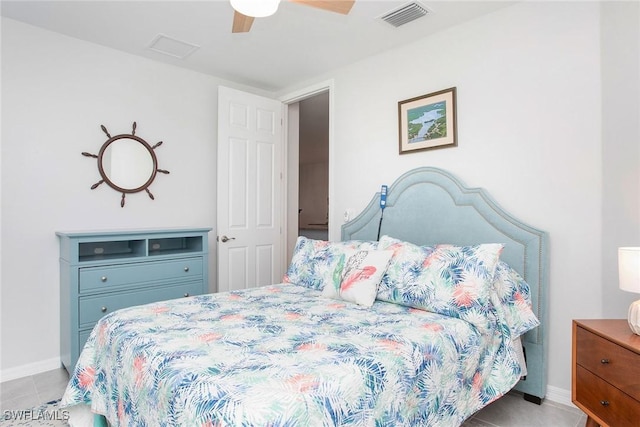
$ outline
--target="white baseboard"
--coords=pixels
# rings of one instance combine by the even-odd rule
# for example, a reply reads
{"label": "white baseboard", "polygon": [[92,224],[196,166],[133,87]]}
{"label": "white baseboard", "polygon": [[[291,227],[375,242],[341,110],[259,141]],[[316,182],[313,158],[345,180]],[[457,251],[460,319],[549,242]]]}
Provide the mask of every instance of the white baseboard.
{"label": "white baseboard", "polygon": [[553,386],[547,386],[547,389],[545,399],[567,406],[572,407],[578,409],[571,401],[571,392],[568,390]]}
{"label": "white baseboard", "polygon": [[29,364],[18,366],[0,371],[0,383],[3,382],[33,375],[44,372],[61,368],[62,365],[59,357],[49,359]]}

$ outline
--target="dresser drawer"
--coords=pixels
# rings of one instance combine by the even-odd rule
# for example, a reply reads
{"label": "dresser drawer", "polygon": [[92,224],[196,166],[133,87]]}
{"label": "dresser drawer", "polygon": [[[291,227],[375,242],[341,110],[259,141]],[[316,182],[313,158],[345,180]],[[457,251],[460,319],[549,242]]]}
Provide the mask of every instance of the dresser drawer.
{"label": "dresser drawer", "polygon": [[576,344],[578,349],[576,363],[582,366],[635,399],[640,400],[640,367],[637,354],[629,350],[583,328],[578,327],[576,331]]}
{"label": "dresser drawer", "polygon": [[171,281],[177,279],[197,279],[202,277],[203,271],[203,257],[194,257],[168,261],[162,261],[128,264],[117,266],[87,267],[79,269],[79,292],[100,291],[109,291],[110,289],[135,284],[139,286],[145,283],[152,283],[160,281]]}
{"label": "dresser drawer", "polygon": [[106,314],[122,308],[145,304],[153,302],[178,298],[188,296],[202,294],[203,284],[201,280],[175,286],[168,286],[157,288],[148,288],[140,291],[122,292],[112,294],[83,297],[79,299],[79,327],[91,326]]}
{"label": "dresser drawer", "polygon": [[637,427],[638,423],[638,414],[640,414],[640,403],[611,385],[581,366],[576,366],[576,401],[580,403],[594,413],[598,414],[599,417],[610,426],[621,427]]}
{"label": "dresser drawer", "polygon": [[81,352],[83,349],[85,344],[89,337],[92,330],[90,329],[79,332],[79,351]]}

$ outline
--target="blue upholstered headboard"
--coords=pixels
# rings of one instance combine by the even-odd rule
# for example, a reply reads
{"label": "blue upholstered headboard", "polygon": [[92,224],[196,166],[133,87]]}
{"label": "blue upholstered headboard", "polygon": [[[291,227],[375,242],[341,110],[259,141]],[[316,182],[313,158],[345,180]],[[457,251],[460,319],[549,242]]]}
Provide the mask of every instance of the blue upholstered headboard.
{"label": "blue upholstered headboard", "polygon": [[[486,243],[501,243],[505,245],[501,258],[521,274],[530,286],[534,311],[541,322],[540,326],[523,336],[528,372],[526,379],[520,381],[515,389],[524,393],[527,400],[539,401],[545,396],[547,384],[547,338],[548,240],[547,233],[527,225],[503,210],[485,190],[478,188],[469,188],[447,171],[431,167],[421,167],[405,173],[389,187],[386,207],[380,233],[421,245],[432,245],[444,243],[463,245]],[[342,226],[342,240],[376,240],[380,219],[379,194],[378,192],[360,215]]]}

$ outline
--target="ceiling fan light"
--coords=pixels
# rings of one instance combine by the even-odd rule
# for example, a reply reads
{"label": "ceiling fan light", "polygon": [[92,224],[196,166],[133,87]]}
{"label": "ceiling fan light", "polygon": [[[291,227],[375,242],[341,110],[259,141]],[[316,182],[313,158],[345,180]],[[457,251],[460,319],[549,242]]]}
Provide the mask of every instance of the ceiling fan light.
{"label": "ceiling fan light", "polygon": [[232,7],[238,12],[244,15],[257,18],[270,16],[276,12],[279,6],[280,0],[230,0]]}

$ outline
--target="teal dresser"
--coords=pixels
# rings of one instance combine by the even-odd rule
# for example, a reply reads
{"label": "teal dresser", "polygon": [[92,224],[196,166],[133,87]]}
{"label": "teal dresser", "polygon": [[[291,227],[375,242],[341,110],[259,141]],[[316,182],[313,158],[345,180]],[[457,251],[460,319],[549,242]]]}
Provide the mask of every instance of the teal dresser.
{"label": "teal dresser", "polygon": [[60,349],[62,363],[68,372],[72,372],[82,349],[93,327],[100,318],[115,310],[141,304],[208,293],[208,234],[211,228],[185,228],[181,229],[160,229],[92,232],[56,232],[60,242],[60,300],[61,330]]}

